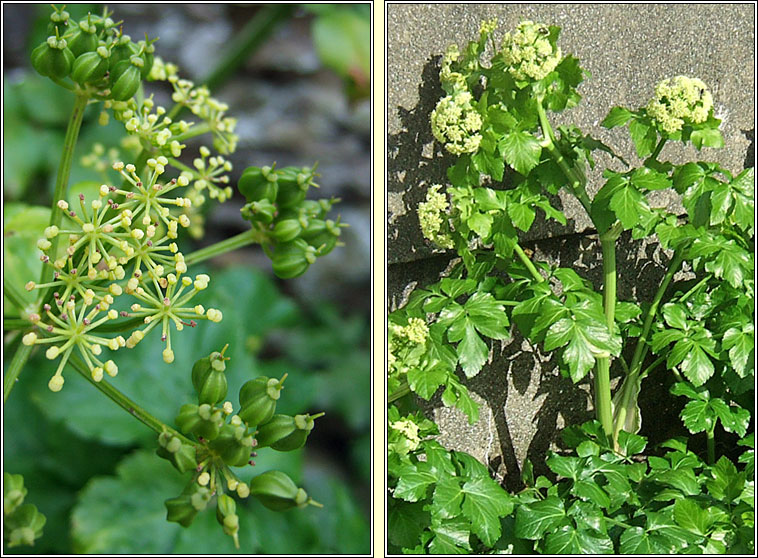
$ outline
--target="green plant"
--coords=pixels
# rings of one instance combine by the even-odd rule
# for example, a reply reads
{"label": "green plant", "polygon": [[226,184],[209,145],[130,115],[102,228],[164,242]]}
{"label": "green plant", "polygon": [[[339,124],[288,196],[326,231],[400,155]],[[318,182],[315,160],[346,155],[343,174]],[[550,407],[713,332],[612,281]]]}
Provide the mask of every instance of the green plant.
{"label": "green plant", "polygon": [[[554,130],[547,115],[575,106],[581,99],[577,89],[586,74],[575,57],[561,53],[558,27],[526,21],[495,43],[496,21],[483,22],[478,38],[461,50],[452,44],[441,59],[440,81],[445,93],[430,116],[432,135],[455,158],[447,173],[451,186],[432,185],[417,212],[423,235],[440,249],[455,250],[460,259],[440,282],[414,291],[405,306],[389,315],[389,540],[392,548],[413,552],[667,553],[682,552],[753,552],[752,449],[740,455],[741,472],[727,455],[716,456],[714,438],[717,423],[753,448],[752,435],[746,437],[753,411],[754,169],[734,175],[717,163],[693,162],[677,165],[659,158],[667,142],[692,143],[697,149],[723,146],[711,93],[701,80],[680,76],[659,83],[652,101],[637,110],[614,106],[602,123],[607,129],[627,125],[641,163],[633,166],[600,141],[569,124]],[[427,400],[443,386],[442,403],[459,407],[475,423],[478,410],[455,373],[459,366],[467,379],[479,374],[491,354],[486,339],[507,340],[511,323],[532,344],[560,354],[559,373],[577,383],[592,376],[596,421],[564,430],[568,455],[551,454],[545,463],[559,479],[533,478],[531,462],[525,463],[520,494],[508,494],[469,456],[446,450],[432,439],[437,426],[413,411],[410,393]],[[565,226],[567,217],[552,204],[560,189],[577,199],[595,227],[602,252],[602,287],[599,291],[575,270],[534,260],[519,243],[519,232],[529,231],[539,211]],[[706,432],[707,448],[704,460],[687,450],[686,442],[674,439],[660,446],[673,450],[659,456],[644,452],[647,442],[639,435],[641,380],[662,366],[677,378],[671,393],[691,398],[681,416],[690,433]],[[617,299],[616,243],[627,230],[634,241],[655,235],[669,255],[668,268],[651,301]],[[610,154],[625,170],[604,170],[605,182],[591,198],[586,174],[595,167],[594,151]],[[649,193],[673,188],[687,212],[684,217],[650,205]],[[673,281],[686,262],[696,277],[689,281]],[[614,364],[622,375],[620,386],[612,395],[610,372]]]}
{"label": "green plant", "polygon": [[[28,237],[11,249],[16,267],[4,280],[6,346],[13,355],[6,364],[3,401],[7,401],[19,378],[47,373],[48,365],[35,354],[41,345],[47,360],[56,362],[45,383],[57,397],[68,391],[64,385],[70,372],[77,372],[106,397],[153,432],[150,445],[182,475],[191,474],[177,496],[164,501],[166,518],[187,528],[204,509],[215,506],[217,522],[239,549],[240,526],[249,523],[237,510],[250,495],[276,511],[318,504],[288,476],[301,473],[286,460],[279,461],[289,471],[266,471],[244,482],[254,464],[256,437],[274,418],[291,420],[295,428],[265,444],[280,452],[294,452],[303,447],[317,417],[278,403],[281,379],[274,390],[265,374],[255,375],[239,334],[243,315],[203,352],[179,339],[194,330],[202,330],[204,339],[215,336],[206,326],[222,323],[223,311],[207,302],[219,296],[206,293],[212,277],[197,265],[211,258],[251,244],[261,244],[272,259],[275,274],[288,278],[303,274],[313,262],[335,249],[342,224],[326,217],[337,200],[305,199],[317,175],[312,168],[287,167],[267,175],[282,195],[271,199],[267,223],[253,218],[251,230],[199,250],[190,251],[186,231],[195,237],[203,236],[202,214],[210,200],[227,201],[233,194],[228,156],[237,148],[236,123],[226,104],[211,96],[209,89],[179,77],[178,68],[156,56],[155,38],[133,42],[107,10],[100,15],[89,13],[77,21],[62,7],[54,7],[48,23],[48,39],[31,51],[31,66],[73,98],[50,209],[17,205],[6,217],[16,217],[16,227],[35,239],[36,254],[26,254]],[[103,127],[115,119],[119,134],[128,140],[120,153],[97,151],[89,157],[103,174],[103,181],[68,185],[82,122],[94,110]],[[32,543],[42,535],[45,518],[26,498],[25,478],[7,473],[4,540],[10,546]],[[161,397],[161,410],[149,411],[105,377],[145,376],[153,361],[186,369],[180,383]],[[160,107],[146,91],[150,82],[163,82],[172,92],[173,108]],[[284,270],[276,261],[293,245],[307,254],[307,264]],[[284,218],[296,219],[303,228],[281,239],[275,227]],[[122,470],[124,481],[136,470],[156,470],[139,456]],[[146,344],[153,353],[145,363],[122,355]],[[250,381],[271,387],[265,398],[249,392]],[[188,165],[187,142],[206,141]],[[246,281],[233,287],[239,295],[260,279],[249,273]],[[232,385],[239,390],[239,406],[226,399]],[[117,430],[100,433],[107,442],[120,437]],[[227,295],[224,312],[240,302]],[[92,516],[78,519],[77,525],[91,527]],[[174,482],[168,480],[159,493],[166,497]],[[162,388],[158,382],[146,395],[155,397]],[[303,381],[301,374],[292,374],[291,385]],[[182,109],[192,116],[177,118]],[[268,293],[273,309],[278,300]],[[76,404],[67,419],[74,420]],[[274,492],[278,503],[269,505]]]}

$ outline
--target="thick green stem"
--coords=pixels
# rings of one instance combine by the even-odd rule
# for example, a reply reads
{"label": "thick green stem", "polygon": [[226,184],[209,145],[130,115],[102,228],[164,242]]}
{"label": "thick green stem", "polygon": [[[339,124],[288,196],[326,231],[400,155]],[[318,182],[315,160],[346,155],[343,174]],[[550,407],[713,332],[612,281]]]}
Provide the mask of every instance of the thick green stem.
{"label": "thick green stem", "polygon": [[[66,196],[73,156],[83,117],[89,99],[86,94],[77,93],[65,136],[64,143],[56,180],[49,224],[60,227],[63,215],[57,204],[59,200],[64,200]],[[4,377],[4,401],[8,397],[23,367],[31,354],[31,346],[20,344],[14,355],[9,368]],[[52,266],[43,264],[40,283],[48,283],[52,277]],[[57,253],[57,247],[60,235],[51,238],[51,247],[49,251],[53,258]],[[48,289],[41,289],[38,298],[39,304],[45,298]],[[6,286],[5,293],[10,292]]]}
{"label": "thick green stem", "polygon": [[69,358],[69,362],[74,368],[80,374],[95,387],[105,395],[126,411],[158,434],[167,431],[180,438],[184,443],[195,444],[192,440],[190,440],[174,429],[167,425],[144,409],[105,380],[97,382],[92,379],[91,374],[83,362],[77,356],[73,355]]}
{"label": "thick green stem", "polygon": [[540,273],[523,250],[517,242],[514,247],[514,249],[518,257],[535,279],[538,282],[544,281],[544,277]]}
{"label": "thick green stem", "polygon": [[636,405],[636,397],[642,364],[648,350],[647,339],[660,303],[673,277],[680,267],[684,259],[682,249],[676,251],[673,258],[650,307],[647,312],[643,326],[630,367],[630,372],[625,379],[619,391],[618,404],[614,413],[614,439],[618,437],[618,433],[624,426],[632,405]]}
{"label": "thick green stem", "polygon": [[652,161],[656,160],[668,138],[662,137],[659,141],[651,155],[647,158],[645,162]]}
{"label": "thick green stem", "polygon": [[4,288],[4,294],[8,299],[11,302],[20,310],[23,311],[26,309],[27,305],[26,301],[25,301],[21,291],[14,284],[9,281],[4,281],[3,290]]}
{"label": "thick green stem", "polygon": [[569,181],[569,186],[572,193],[580,202],[589,216],[591,217],[591,202],[585,188],[585,181],[578,171],[567,161],[556,145],[556,138],[549,122],[544,108],[540,102],[537,107],[541,127],[542,127],[544,139],[541,143],[542,147],[546,149]]}
{"label": "thick green stem", "polygon": [[[84,113],[89,99],[87,95],[77,93],[66,133],[54,191],[49,226],[61,226],[63,214],[56,204],[61,200],[65,200],[75,147],[78,137]],[[50,282],[53,272],[52,266],[43,265],[40,283]],[[48,253],[55,259],[60,235],[51,238],[51,247]],[[40,289],[39,300],[44,300],[47,289]]]}
{"label": "thick green stem", "polygon": [[[607,327],[613,336],[615,323],[616,289],[616,269],[615,236],[611,235],[601,235],[601,242],[603,258],[603,301]],[[594,379],[596,415],[606,434],[610,436],[613,431],[613,423],[610,384],[610,357],[597,358],[597,367]]]}
{"label": "thick green stem", "polygon": [[403,397],[411,392],[410,387],[406,380],[403,380],[397,390],[388,396],[388,405]]}
{"label": "thick green stem", "polygon": [[30,356],[33,347],[29,345],[20,344],[16,351],[8,368],[4,375],[4,402],[6,401],[20,373]]}
{"label": "thick green stem", "polygon": [[265,235],[260,231],[253,229],[249,230],[227,239],[190,253],[186,255],[184,260],[187,265],[200,262],[245,246],[257,243],[262,243],[265,239]]}

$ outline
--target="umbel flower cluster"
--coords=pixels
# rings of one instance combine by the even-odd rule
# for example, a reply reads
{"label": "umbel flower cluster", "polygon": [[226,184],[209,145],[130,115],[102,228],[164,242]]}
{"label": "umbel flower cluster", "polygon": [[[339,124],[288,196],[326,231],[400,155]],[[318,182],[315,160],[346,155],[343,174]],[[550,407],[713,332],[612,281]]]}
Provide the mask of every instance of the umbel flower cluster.
{"label": "umbel flower cluster", "polygon": [[527,20],[520,23],[514,33],[506,33],[502,46],[502,55],[510,73],[515,80],[523,81],[531,79],[540,81],[556,68],[561,59],[561,50],[549,40],[550,30],[548,26],[532,22]]}
{"label": "umbel flower cluster", "polygon": [[665,79],[655,87],[655,98],[650,101],[646,107],[647,114],[656,120],[664,132],[671,134],[681,131],[684,124],[699,124],[706,121],[713,108],[713,98],[705,83],[699,79],[682,76],[676,76],[673,80]]}
{"label": "umbel flower cluster", "polygon": [[[65,382],[61,373],[75,348],[90,370],[93,380],[100,381],[105,373],[114,377],[119,370],[113,360],[101,361],[104,346],[112,351],[136,346],[144,337],[159,326],[161,338],[166,344],[163,354],[164,361],[169,364],[175,359],[171,343],[171,329],[180,331],[186,326],[195,327],[198,320],[220,321],[222,317],[220,310],[189,304],[193,297],[208,286],[209,276],[202,274],[192,277],[187,274],[187,266],[176,242],[180,229],[189,227],[190,221],[186,214],[173,215],[171,207],[188,207],[190,199],[175,195],[174,189],[187,186],[189,180],[184,176],[164,182],[158,181],[165,171],[166,157],[147,160],[148,173],[145,182],[138,176],[134,165],[118,162],[113,165],[131,189],[101,184],[98,197],[88,202],[82,194],[76,210],[63,200],[58,201],[58,211],[63,212],[65,225],[48,227],[37,244],[44,264],[53,268],[52,280],[41,284],[27,283],[27,290],[42,289],[53,294],[42,307],[43,313],[29,316],[36,329],[23,337],[25,345],[49,345],[45,355],[51,360],[60,359],[58,367],[49,384],[50,390],[59,391]],[[127,337],[98,334],[98,327],[118,320],[138,323]],[[53,254],[53,240],[60,237],[68,241]]]}
{"label": "umbel flower cluster", "polygon": [[[202,235],[202,218],[198,209],[209,197],[223,203],[232,196],[228,173],[233,169],[226,157],[235,151],[239,139],[235,133],[236,119],[228,115],[228,105],[211,96],[209,90],[179,76],[178,67],[155,56],[154,38],[136,42],[123,32],[119,22],[114,22],[106,10],[102,16],[90,14],[75,23],[65,9],[54,7],[48,30],[50,36],[32,52],[32,66],[42,75],[88,99],[90,104],[103,102],[99,122],[104,125],[113,117],[124,125],[125,131],[136,140],[137,149],[149,157],[166,157],[168,165],[179,171],[188,183],[187,197],[193,204],[185,206],[183,212],[194,221],[192,236]],[[173,109],[155,104],[152,94],[136,95],[142,90],[144,80],[168,82],[172,90]],[[200,146],[200,156],[189,166],[179,160],[190,139],[209,133],[216,155],[212,155],[208,146]],[[196,119],[176,119],[182,109],[187,109]]]}

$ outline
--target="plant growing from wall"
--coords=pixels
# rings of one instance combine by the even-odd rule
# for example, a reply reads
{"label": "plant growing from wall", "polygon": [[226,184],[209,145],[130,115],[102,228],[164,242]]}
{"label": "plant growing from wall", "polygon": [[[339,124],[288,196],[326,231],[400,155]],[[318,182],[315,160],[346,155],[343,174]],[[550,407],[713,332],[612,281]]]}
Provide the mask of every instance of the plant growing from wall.
{"label": "plant growing from wall", "polygon": [[[699,161],[676,165],[660,157],[669,141],[715,148],[724,145],[709,88],[700,79],[678,76],[659,82],[649,103],[635,110],[614,106],[601,124],[607,128],[627,126],[641,163],[631,165],[606,145],[570,124],[553,129],[550,116],[580,103],[578,88],[587,72],[558,46],[559,27],[526,21],[495,42],[496,21],[487,21],[463,50],[452,44],[441,58],[440,82],[445,93],[430,116],[432,135],[455,159],[447,171],[449,185],[431,185],[417,213],[424,236],[439,249],[454,250],[460,259],[441,282],[414,291],[405,306],[389,315],[389,442],[389,547],[405,552],[454,553],[479,552],[602,553],[753,552],[753,435],[748,433],[753,411],[754,347],[754,169],[734,175],[717,163]],[[445,450],[434,438],[438,427],[413,409],[410,393],[427,400],[442,388],[442,403],[459,407],[473,424],[478,412],[456,370],[471,378],[480,372],[491,354],[488,340],[509,340],[511,323],[532,344],[560,354],[559,373],[577,383],[591,377],[596,421],[568,427],[562,434],[569,454],[549,453],[546,463],[556,478],[534,477],[531,463],[525,462],[521,477],[524,489],[516,495],[505,492],[471,456]],[[602,286],[598,289],[573,269],[538,261],[519,243],[519,233],[529,231],[538,213],[566,225],[566,217],[552,202],[560,190],[577,199],[593,224],[602,255]],[[689,398],[680,418],[691,433],[706,432],[706,455],[694,455],[683,438],[667,441],[654,456],[639,433],[642,380],[659,367],[676,377],[671,393]],[[635,241],[655,236],[668,256],[668,267],[651,300],[620,300],[617,293],[616,245],[627,230]],[[597,150],[610,155],[622,170],[604,169],[600,188],[591,197],[587,176]],[[739,435],[741,470],[727,455],[716,455],[714,436],[721,430]],[[673,188],[687,213],[681,216],[650,204],[650,193]],[[610,372],[613,365],[623,376],[612,394]],[[692,281],[673,281],[683,268],[694,273]]]}
{"label": "plant growing from wall", "polygon": [[[258,450],[288,452],[302,448],[321,413],[287,415],[276,411],[286,377],[251,377],[232,398],[228,392],[227,373],[250,376],[224,356],[228,345],[209,354],[198,354],[193,369],[183,371],[198,397],[191,402],[167,401],[177,407],[173,425],[163,422],[107,380],[121,374],[141,374],[119,365],[119,353],[132,349],[149,336],[158,336],[163,344],[161,356],[169,374],[177,338],[184,329],[212,327],[223,319],[223,309],[202,306],[195,297],[213,285],[208,273],[190,273],[191,266],[255,242],[262,245],[278,278],[294,278],[306,272],[310,265],[336,248],[342,225],[328,216],[336,199],[305,199],[318,176],[313,168],[248,167],[237,185],[248,202],[241,215],[251,223],[251,230],[194,252],[184,252],[187,231],[197,237],[203,234],[201,207],[211,200],[224,202],[232,196],[229,155],[237,148],[236,119],[228,114],[229,106],[210,95],[209,88],[180,77],[178,68],[156,55],[156,39],[132,40],[107,10],[102,15],[88,14],[76,22],[63,7],[53,7],[48,27],[48,38],[31,51],[31,65],[73,97],[73,107],[64,139],[49,219],[37,242],[42,274],[21,284],[4,280],[4,295],[18,313],[4,320],[11,357],[4,376],[4,401],[8,399],[33,351],[41,349],[57,366],[47,385],[53,393],[66,389],[66,376],[75,372],[155,433],[157,454],[189,477],[183,492],[165,501],[166,518],[187,528],[205,508],[214,508],[218,522],[237,547],[240,524],[236,501],[252,496],[274,512],[318,504],[283,471],[271,470],[249,477]],[[69,196],[69,178],[82,120],[96,106],[101,125],[115,118],[134,152],[99,166],[105,176],[102,185],[77,185],[76,203]],[[41,536],[46,520],[33,503],[27,502],[23,476],[4,473],[4,542],[10,546],[31,545]],[[161,107],[147,91],[149,82],[167,82],[175,106]],[[202,137],[198,158],[187,160],[186,147]],[[111,155],[100,150],[88,157],[94,166]],[[177,118],[182,109],[192,116]]]}

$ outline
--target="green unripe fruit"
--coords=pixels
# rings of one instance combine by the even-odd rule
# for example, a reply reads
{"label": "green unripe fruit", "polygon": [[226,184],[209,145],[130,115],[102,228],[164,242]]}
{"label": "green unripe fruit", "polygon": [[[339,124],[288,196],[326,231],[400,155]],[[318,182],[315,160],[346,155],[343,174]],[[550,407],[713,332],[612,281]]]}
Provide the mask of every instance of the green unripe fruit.
{"label": "green unripe fruit", "polygon": [[283,511],[296,507],[304,507],[309,501],[307,495],[303,489],[297,487],[290,477],[280,471],[268,471],[253,478],[250,483],[250,494],[254,496],[266,507],[275,511]]}
{"label": "green unripe fruit", "polygon": [[256,426],[264,424],[270,420],[274,415],[277,401],[280,397],[283,386],[283,382],[288,374],[285,374],[280,380],[266,377],[259,377],[245,383],[240,390],[239,399],[241,408],[238,414],[240,418],[251,426]]}
{"label": "green unripe fruit", "polygon": [[112,72],[117,64],[122,61],[128,61],[130,57],[138,52],[138,48],[136,44],[132,42],[128,35],[121,35],[115,43],[115,46],[111,49],[110,66]]}
{"label": "green unripe fruit", "polygon": [[194,446],[190,444],[183,444],[180,438],[168,432],[164,432],[159,435],[159,446],[156,450],[156,454],[160,457],[169,461],[179,472],[183,473],[187,471],[194,470],[197,466],[196,450]]}
{"label": "green unripe fruit", "polygon": [[249,462],[254,440],[252,436],[248,434],[246,426],[236,426],[232,424],[225,424],[221,429],[219,435],[210,443],[210,447],[215,450],[227,465],[231,466],[240,467],[244,466]]}
{"label": "green unripe fruit", "polygon": [[192,504],[191,496],[188,494],[184,494],[177,497],[165,500],[165,504],[167,511],[166,520],[178,523],[184,527],[188,527],[193,521],[198,511]]}
{"label": "green unripe fruit", "polygon": [[207,403],[213,405],[223,400],[226,396],[228,389],[227,379],[224,372],[225,368],[224,358],[222,354],[218,352],[214,352],[208,357],[198,360],[194,365],[192,371],[192,382],[195,389],[198,394],[198,400],[200,404]]}
{"label": "green unripe fruit", "polygon": [[267,200],[272,203],[276,202],[278,191],[278,186],[277,179],[278,173],[267,166],[262,167],[249,167],[243,171],[237,185],[240,192],[244,195],[248,202]]}
{"label": "green unripe fruit", "polygon": [[273,220],[277,213],[277,208],[272,202],[265,198],[258,201],[254,201],[247,204],[240,210],[243,218],[252,222],[259,222],[267,225],[273,222]]}
{"label": "green unripe fruit", "polygon": [[139,41],[138,45],[137,45],[141,53],[140,55],[144,62],[144,64],[141,69],[141,75],[142,79],[146,79],[149,74],[154,62],[154,56],[155,48],[151,41]]}
{"label": "green unripe fruit", "polygon": [[72,36],[68,41],[68,47],[76,58],[87,52],[94,52],[98,47],[98,40],[96,32],[96,26],[88,24],[87,20],[82,20],[78,25]]}
{"label": "green unripe fruit", "polygon": [[301,239],[295,239],[297,240],[277,246],[272,261],[272,267],[274,272],[279,278],[286,279],[293,278],[302,275],[317,258],[316,249],[308,245],[308,243]]}
{"label": "green unripe fruit", "polygon": [[277,222],[271,234],[272,237],[279,242],[288,242],[296,239],[304,229],[300,221],[295,219],[285,219]]}
{"label": "green unripe fruit", "polygon": [[60,79],[63,79],[70,74],[75,58],[64,39],[57,39],[54,37],[49,37],[46,41],[34,49],[31,56],[32,65],[37,72],[44,76]]}
{"label": "green unripe fruit", "polygon": [[298,415],[292,417],[295,428],[290,434],[270,444],[272,448],[278,451],[291,451],[296,450],[304,446],[307,438],[314,426],[314,419],[324,414],[322,413],[312,417],[309,415]]}
{"label": "green unripe fruit", "polygon": [[313,428],[315,419],[324,415],[322,413],[313,416],[307,415],[297,415],[293,417],[285,415],[274,415],[269,422],[260,426],[256,435],[256,439],[258,443],[258,447],[267,447],[269,446],[278,451],[292,451],[300,448],[304,445],[308,435]]}
{"label": "green unripe fruit", "polygon": [[221,410],[212,408],[209,404],[198,405],[186,404],[180,408],[180,411],[175,420],[177,425],[183,433],[191,433],[209,440],[215,439],[218,435],[220,429],[224,422]]}
{"label": "green unripe fruit", "polygon": [[71,78],[79,84],[92,83],[96,82],[102,79],[107,71],[109,66],[108,57],[108,50],[104,47],[98,47],[96,51],[92,52],[86,52],[77,57],[73,65],[71,73]]}
{"label": "green unripe fruit", "polygon": [[24,480],[22,475],[18,474],[3,473],[4,483],[3,487],[4,495],[3,501],[4,513],[7,515],[11,513],[22,504],[25,497],[28,491],[24,486]]}
{"label": "green unripe fruit", "polygon": [[338,223],[328,219],[325,223],[324,230],[308,239],[309,245],[315,248],[319,257],[326,255],[332,251],[336,246],[341,233],[341,228]]}
{"label": "green unripe fruit", "polygon": [[312,174],[309,169],[300,169],[296,167],[286,167],[279,171],[279,191],[277,197],[277,205],[282,208],[290,208],[299,204],[304,201],[308,189],[312,183]]}
{"label": "green unripe fruit", "polygon": [[13,513],[5,518],[4,530],[9,532],[9,546],[28,545],[33,545],[34,540],[42,536],[42,531],[46,521],[46,517],[38,511],[35,505],[31,504],[24,504],[16,509]]}
{"label": "green unripe fruit", "polygon": [[[111,98],[116,101],[126,101],[133,97],[141,85],[140,69],[136,66],[132,64],[122,70],[117,63],[115,73],[121,72],[116,78],[110,77],[112,85],[111,92]],[[123,65],[124,61],[118,63]]]}

